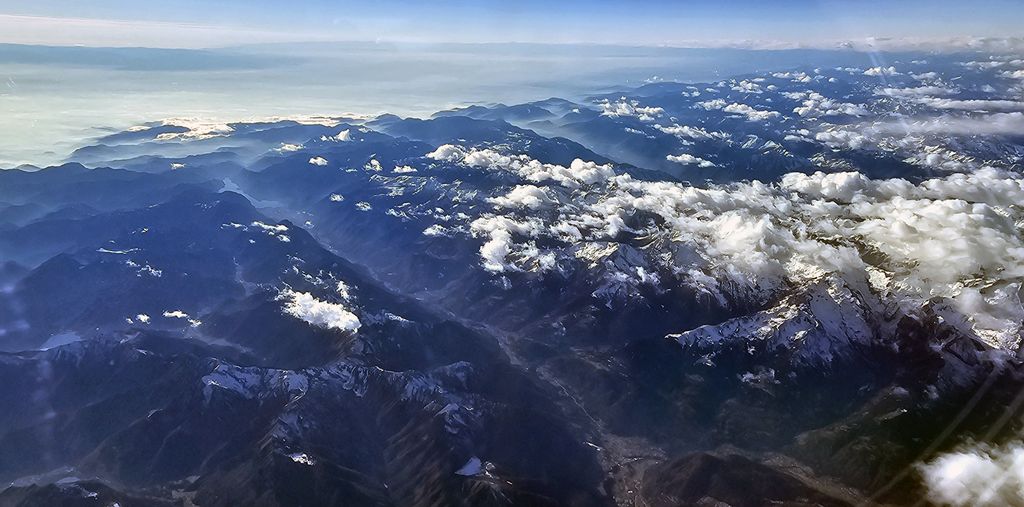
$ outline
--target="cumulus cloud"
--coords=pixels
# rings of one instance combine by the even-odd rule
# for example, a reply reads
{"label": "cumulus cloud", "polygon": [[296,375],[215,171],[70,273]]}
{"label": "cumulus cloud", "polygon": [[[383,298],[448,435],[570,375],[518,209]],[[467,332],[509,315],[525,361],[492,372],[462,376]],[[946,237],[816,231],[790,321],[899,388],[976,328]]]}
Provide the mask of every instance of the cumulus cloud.
{"label": "cumulus cloud", "polygon": [[727,113],[744,116],[750,121],[764,121],[781,116],[777,111],[772,111],[758,110],[747,104],[735,103],[728,103],[722,99],[715,99],[715,100],[700,102],[696,105],[708,110],[721,110]]}
{"label": "cumulus cloud", "polygon": [[819,93],[812,91],[802,92],[785,93],[785,97],[795,100],[802,101],[802,105],[793,109],[793,112],[801,116],[811,117],[834,116],[842,115],[861,116],[868,115],[870,112],[862,105],[843,102],[827,98]]}
{"label": "cumulus cloud", "polygon": [[425,155],[428,158],[436,160],[456,163],[461,161],[467,156],[467,151],[460,146],[449,144],[443,144],[433,151]]}
{"label": "cumulus cloud", "polygon": [[193,327],[199,327],[203,322],[197,319],[193,319],[186,313],[180,310],[175,310],[173,311],[164,311],[162,315],[165,318],[183,319],[188,321],[189,325]]}
{"label": "cumulus cloud", "polygon": [[267,224],[260,221],[255,221],[250,224],[251,226],[264,232],[269,236],[277,239],[283,242],[290,242],[290,238],[285,233],[289,230],[287,226],[278,224]]}
{"label": "cumulus cloud", "polygon": [[923,152],[913,154],[905,160],[908,163],[930,167],[948,171],[964,171],[972,169],[975,164],[971,158],[956,153],[950,150],[941,147],[933,146],[926,146]]}
{"label": "cumulus cloud", "polygon": [[282,143],[279,147],[274,150],[281,153],[300,151],[304,147],[302,144]]}
{"label": "cumulus cloud", "polygon": [[938,73],[931,71],[932,72],[927,72],[916,74],[911,74],[911,77],[919,81],[923,81],[925,82],[930,81],[934,81],[939,79]]}
{"label": "cumulus cloud", "polygon": [[639,102],[635,100],[630,100],[623,97],[616,102],[612,102],[606,99],[598,103],[602,110],[601,115],[614,118],[621,117],[635,117],[642,121],[652,121],[664,114],[664,109],[659,107],[649,107],[641,106]]}
{"label": "cumulus cloud", "polygon": [[895,76],[901,74],[893,66],[885,67],[879,67],[870,68],[863,72],[864,75],[869,76]]}
{"label": "cumulus cloud", "polygon": [[807,83],[812,81],[814,79],[804,72],[777,72],[772,74],[773,77],[781,79],[788,79],[795,82]]}
{"label": "cumulus cloud", "polygon": [[329,163],[328,162],[325,158],[318,156],[309,159],[308,162],[309,164],[317,166],[325,166]]}
{"label": "cumulus cloud", "polygon": [[713,131],[709,131],[702,128],[675,124],[668,126],[654,125],[654,128],[664,133],[672,135],[684,140],[689,139],[697,140],[702,139],[726,139],[730,137],[729,133]]}
{"label": "cumulus cloud", "polygon": [[550,206],[556,202],[550,197],[545,189],[532,185],[519,185],[505,195],[489,199],[489,201],[499,207],[514,208],[521,208],[538,209]]}
{"label": "cumulus cloud", "polygon": [[413,173],[417,172],[417,169],[408,165],[400,165],[394,167],[393,172],[397,174],[404,174]]}
{"label": "cumulus cloud", "polygon": [[[766,300],[787,287],[801,286],[829,275],[870,282],[871,290],[897,298],[911,306],[936,298],[961,315],[958,327],[996,347],[1014,347],[1019,339],[1024,312],[1017,292],[1024,277],[1024,239],[1016,224],[1024,218],[1024,178],[991,167],[916,183],[901,179],[873,180],[858,172],[785,175],[777,185],[754,182],[702,188],[674,182],[640,181],[623,174],[604,179],[588,187],[555,194],[534,186],[519,186],[491,200],[495,210],[471,220],[470,231],[483,240],[480,252],[482,266],[492,272],[557,269],[559,256],[581,245],[625,241],[632,237],[663,238],[657,251],[648,249],[649,261],[678,276],[682,282],[719,297]],[[515,217],[516,209],[530,209],[527,217]]]}
{"label": "cumulus cloud", "polygon": [[443,226],[439,224],[433,224],[422,231],[422,235],[433,237],[447,237],[450,235],[448,230]]}
{"label": "cumulus cloud", "polygon": [[508,258],[514,254],[520,259],[520,264],[529,261],[541,262],[541,269],[549,269],[553,264],[555,255],[548,253],[542,258],[536,246],[532,243],[521,244],[515,253],[513,249],[514,243],[513,235],[535,237],[539,235],[544,223],[535,218],[523,220],[517,220],[503,216],[485,216],[472,221],[471,230],[474,235],[487,238],[486,242],[481,246],[479,251],[484,269],[496,273],[519,270],[518,266]]}
{"label": "cumulus cloud", "polygon": [[712,100],[704,101],[696,103],[696,106],[703,108],[707,110],[720,110],[724,108],[728,103],[725,99],[713,99]]}
{"label": "cumulus cloud", "polygon": [[427,154],[427,158],[475,167],[512,172],[529,181],[536,183],[548,181],[554,181],[565,187],[577,188],[583,185],[596,183],[613,176],[614,172],[609,164],[603,164],[575,159],[568,168],[557,164],[543,163],[524,154],[507,155],[488,148],[464,148],[456,145],[446,144]]}
{"label": "cumulus cloud", "polygon": [[359,318],[342,304],[319,300],[310,293],[293,291],[289,289],[281,292],[280,298],[284,301],[283,311],[287,314],[315,326],[328,329],[335,329],[347,332],[357,332],[361,326]]}
{"label": "cumulus cloud", "polygon": [[665,158],[669,161],[684,165],[696,165],[701,168],[714,167],[715,164],[707,160],[686,153],[678,155],[669,155]]}
{"label": "cumulus cloud", "polygon": [[251,223],[252,226],[271,233],[279,233],[288,231],[288,227],[284,225],[276,224],[267,224],[263,222],[259,221],[255,221]]}
{"label": "cumulus cloud", "polygon": [[780,113],[773,111],[768,111],[758,110],[749,105],[733,103],[726,106],[721,110],[727,113],[742,115],[746,116],[748,121],[765,121],[772,118],[779,117]]}
{"label": "cumulus cloud", "polygon": [[762,87],[756,82],[749,80],[741,80],[732,84],[730,88],[734,91],[744,93],[759,94],[763,93]]}
{"label": "cumulus cloud", "polygon": [[1014,442],[999,448],[982,444],[956,452],[941,455],[920,467],[929,500],[937,504],[955,506],[997,506],[1024,505],[1024,443]]}
{"label": "cumulus cloud", "polygon": [[867,145],[869,139],[864,135],[854,131],[839,129],[819,132],[814,135],[815,140],[834,148],[842,148],[859,149]]}

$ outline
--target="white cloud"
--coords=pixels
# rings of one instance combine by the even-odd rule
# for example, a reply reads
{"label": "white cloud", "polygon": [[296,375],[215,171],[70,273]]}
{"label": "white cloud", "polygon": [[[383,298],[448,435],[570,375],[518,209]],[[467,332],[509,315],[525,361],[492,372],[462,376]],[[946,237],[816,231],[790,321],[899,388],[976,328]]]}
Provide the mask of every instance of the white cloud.
{"label": "white cloud", "polygon": [[288,227],[284,225],[276,224],[267,224],[263,222],[259,221],[253,221],[251,225],[265,231],[269,233],[282,233],[288,231]]}
{"label": "white cloud", "polygon": [[275,151],[282,153],[300,151],[304,146],[301,144],[282,143],[280,147],[276,148]]}
{"label": "white cloud", "polygon": [[635,100],[629,100],[623,97],[615,102],[611,102],[606,99],[597,104],[603,109],[601,115],[614,118],[619,117],[634,117],[644,121],[652,121],[664,114],[664,109],[659,107],[648,107],[640,106],[639,102]]}
{"label": "white cloud", "polygon": [[329,163],[328,162],[325,158],[318,156],[309,159],[308,163],[313,165],[320,166],[325,166]]}
{"label": "white cloud", "polygon": [[707,160],[685,153],[678,155],[669,155],[665,158],[669,161],[681,164],[682,165],[691,165],[695,164],[702,168],[715,167],[715,164]]}
{"label": "white cloud", "polygon": [[956,89],[938,86],[918,86],[920,87],[897,88],[881,88],[876,90],[874,94],[901,98],[915,98],[939,95],[950,95],[959,92]]}
{"label": "white cloud", "polygon": [[654,128],[667,134],[673,135],[681,139],[726,139],[730,137],[729,133],[713,131],[709,131],[699,127],[693,127],[674,124],[670,126],[654,125]]}
{"label": "white cloud", "polygon": [[696,103],[696,106],[703,108],[707,110],[720,110],[725,107],[729,103],[725,100],[720,98]]}
{"label": "white cloud", "polygon": [[748,121],[763,121],[780,116],[780,113],[773,111],[766,111],[758,110],[746,104],[734,104],[736,103],[727,105],[723,109],[723,111],[729,113],[743,115],[747,117]]}
{"label": "white cloud", "polygon": [[454,145],[447,144],[426,155],[427,158],[494,170],[502,170],[514,173],[531,182],[538,183],[552,180],[565,187],[576,188],[582,185],[597,183],[615,175],[610,165],[576,159],[572,161],[569,167],[537,161],[524,154],[506,155],[491,149],[465,148]]}
{"label": "white cloud", "polygon": [[447,229],[443,226],[439,224],[433,224],[422,231],[422,235],[433,237],[447,237],[450,235]]}
{"label": "white cloud", "polygon": [[172,311],[163,311],[163,317],[167,318],[184,319],[188,321],[189,325],[193,327],[199,327],[203,322],[197,319],[193,319],[186,313],[180,310],[176,310]]}
{"label": "white cloud", "polygon": [[451,162],[460,162],[467,154],[466,150],[459,146],[451,144],[446,144],[440,146],[432,152],[425,155],[428,158],[436,160]]}
{"label": "white cloud", "polygon": [[819,93],[812,91],[804,92],[786,93],[784,95],[791,99],[802,101],[802,105],[793,109],[794,112],[801,116],[811,117],[834,116],[842,115],[861,116],[871,114],[863,105],[847,103],[824,97]]}
{"label": "white cloud", "polygon": [[[914,118],[907,117],[844,125],[823,125],[823,129],[813,135],[814,139],[832,148],[880,150],[895,153],[915,163],[952,170],[975,169],[981,165],[970,157],[954,153],[953,148],[975,145],[973,141],[960,141],[956,136],[985,136],[1018,135],[1024,128],[1024,112],[1016,112],[963,115],[959,114],[946,114]],[[1013,164],[1012,159],[1002,163]]]}
{"label": "white cloud", "polygon": [[406,165],[395,166],[393,172],[397,174],[405,174],[418,172],[416,168]]}
{"label": "white cloud", "polygon": [[553,205],[556,201],[552,199],[544,188],[539,187],[532,185],[519,185],[505,195],[498,197],[489,199],[489,201],[499,207],[512,208],[520,208],[539,209]]}
{"label": "white cloud", "polygon": [[[333,34],[298,31],[274,31],[254,29],[228,25],[217,25],[192,22],[164,22],[135,19],[128,20],[14,15],[0,14],[0,33],[4,33],[4,41],[12,43],[63,46],[85,45],[93,47],[122,47],[187,48],[204,49],[262,42],[268,43],[277,42],[328,41],[337,39]],[[369,37],[373,32],[365,32],[364,36]]]}
{"label": "white cloud", "polygon": [[961,64],[965,67],[977,70],[988,70],[997,68],[1005,66],[1007,62],[999,61],[972,61],[968,62],[965,62]]}
{"label": "white cloud", "polygon": [[772,74],[773,77],[783,79],[788,79],[797,82],[806,83],[810,82],[814,79],[804,72],[777,72]]}
{"label": "white cloud", "polygon": [[937,504],[959,507],[974,506],[1013,506],[1024,505],[1024,444],[1017,442],[1000,447],[994,447],[982,444],[956,452],[944,454],[920,467],[927,491],[928,499]]}
{"label": "white cloud", "polygon": [[923,134],[940,135],[1016,135],[1024,130],[1024,112],[1010,112],[1008,113],[996,113],[980,116],[965,117],[955,116],[941,116],[923,120],[882,123],[874,126],[873,130],[880,133],[899,135]]}
{"label": "white cloud", "polygon": [[[554,269],[563,246],[538,247],[540,237],[565,246],[621,241],[620,235],[664,238],[658,249],[649,249],[650,261],[719,297],[767,299],[787,287],[809,283],[824,276],[838,276],[852,281],[871,280],[872,289],[899,299],[906,309],[936,298],[960,319],[955,325],[995,347],[1013,348],[1019,340],[1024,313],[1016,288],[1024,277],[1024,239],[1016,224],[1024,218],[1024,179],[998,169],[986,169],[913,183],[903,179],[873,180],[857,172],[830,174],[787,174],[778,185],[756,182],[701,188],[679,183],[641,181],[622,174],[564,194],[541,192],[539,187],[520,187],[493,199],[495,211],[471,220],[472,235],[485,239],[479,251],[484,268],[493,272]],[[502,211],[511,206],[529,206],[529,218],[515,218]],[[635,216],[660,216],[660,220],[635,222]],[[881,252],[881,257],[863,252]]]}
{"label": "white cloud", "polygon": [[976,164],[970,157],[963,156],[945,148],[937,146],[925,146],[921,152],[913,154],[905,160],[909,163],[931,167],[947,171],[967,171],[973,169]]}
{"label": "white cloud", "polygon": [[278,224],[267,224],[260,221],[255,221],[250,224],[252,226],[263,231],[269,236],[284,242],[290,242],[290,237],[284,234],[289,230],[287,226]]}
{"label": "white cloud", "polygon": [[779,117],[780,113],[773,111],[758,110],[746,104],[734,103],[728,103],[722,99],[716,99],[709,101],[700,102],[695,105],[708,110],[721,110],[727,113],[746,116],[748,121],[765,121],[772,118]]}
{"label": "white cloud", "polygon": [[347,332],[357,332],[361,325],[358,317],[342,304],[328,302],[317,299],[311,293],[298,292],[287,289],[279,295],[284,302],[283,311],[287,314],[315,326],[330,329],[335,329]]}
{"label": "white cloud", "polygon": [[353,296],[351,287],[347,283],[343,281],[338,281],[335,286],[335,290],[338,295],[342,300],[347,302],[352,300]]}
{"label": "white cloud", "polygon": [[938,109],[946,109],[972,111],[980,112],[997,111],[1024,111],[1024,102],[1005,100],[959,100],[943,98],[923,97],[916,100],[920,103]]}
{"label": "white cloud", "polygon": [[[471,224],[471,230],[474,235],[486,237],[487,241],[481,246],[479,251],[483,266],[488,271],[495,272],[514,271],[518,270],[515,264],[509,262],[509,257],[513,253],[513,234],[521,236],[537,236],[541,233],[542,222],[535,218],[521,221],[502,216],[485,216],[474,220]],[[538,255],[537,250],[531,243],[526,243],[517,253],[522,260],[537,259]]]}
{"label": "white cloud", "polygon": [[901,74],[892,66],[887,67],[872,67],[862,73],[867,76],[895,76]]}
{"label": "white cloud", "polygon": [[735,91],[743,93],[762,94],[763,90],[757,82],[753,82],[749,80],[742,80],[733,84],[732,84],[730,88]]}
{"label": "white cloud", "polygon": [[862,134],[848,130],[837,129],[837,130],[822,131],[815,134],[814,139],[834,148],[842,148],[859,149],[867,145],[869,139]]}

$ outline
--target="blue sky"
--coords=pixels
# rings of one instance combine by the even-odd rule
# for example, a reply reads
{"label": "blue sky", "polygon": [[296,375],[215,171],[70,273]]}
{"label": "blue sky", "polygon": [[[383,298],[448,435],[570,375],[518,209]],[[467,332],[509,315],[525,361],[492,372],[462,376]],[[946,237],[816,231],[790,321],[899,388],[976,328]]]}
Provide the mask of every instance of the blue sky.
{"label": "blue sky", "polygon": [[443,0],[432,1],[382,0],[371,2],[296,0],[287,2],[264,0],[179,0],[172,2],[113,0],[36,0],[32,2],[0,0],[0,42],[171,47],[206,47],[250,42],[342,40],[378,40],[438,42],[568,42],[656,45],[719,44],[732,41],[755,41],[808,44],[871,37],[902,37],[934,39],[961,36],[1021,36],[1024,23],[1024,0],[928,1],[876,1],[796,0],[782,1],[720,0],[549,1]]}

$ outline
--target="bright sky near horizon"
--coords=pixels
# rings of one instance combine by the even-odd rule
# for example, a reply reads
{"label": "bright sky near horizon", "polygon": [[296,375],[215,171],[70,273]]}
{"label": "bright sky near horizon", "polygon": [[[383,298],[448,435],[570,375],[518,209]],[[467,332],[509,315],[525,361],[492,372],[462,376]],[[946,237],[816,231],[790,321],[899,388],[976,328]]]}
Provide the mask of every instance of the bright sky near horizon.
{"label": "bright sky near horizon", "polygon": [[425,2],[405,0],[377,0],[373,2],[326,0],[245,0],[150,2],[131,0],[36,0],[32,2],[0,0],[0,43],[64,45],[168,47],[213,47],[255,42],[311,41],[516,42],[715,46],[742,43],[765,46],[824,45],[847,39],[884,38],[939,40],[957,37],[1021,37],[1024,33],[1024,0],[917,0],[891,1],[789,0],[785,1],[721,0],[552,1],[444,0]]}

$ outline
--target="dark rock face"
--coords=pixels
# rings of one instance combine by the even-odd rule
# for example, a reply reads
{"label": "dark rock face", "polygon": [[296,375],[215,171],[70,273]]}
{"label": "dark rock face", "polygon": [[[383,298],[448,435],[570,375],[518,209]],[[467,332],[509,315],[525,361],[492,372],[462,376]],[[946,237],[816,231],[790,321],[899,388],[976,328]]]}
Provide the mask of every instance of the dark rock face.
{"label": "dark rock face", "polygon": [[[73,464],[75,473],[111,479],[131,490],[175,484],[204,505],[268,504],[273,505],[317,505],[325,503],[455,505],[474,481],[486,481],[495,495],[562,504],[575,497],[597,499],[589,488],[601,477],[593,451],[575,441],[538,390],[517,380],[519,372],[498,366],[480,373],[467,363],[457,363],[425,374],[392,372],[349,362],[333,362],[329,367],[288,370],[236,366],[182,352],[171,355],[153,352],[132,341],[121,343],[96,341],[69,345],[51,351],[5,357],[0,376],[8,381],[6,393],[20,395],[7,401],[13,412],[4,422],[3,478],[11,480]],[[479,454],[500,463],[478,473],[455,474]],[[53,405],[42,407],[32,397],[53,400]],[[29,376],[42,368],[48,373],[43,380]],[[26,497],[37,498],[42,492],[25,490]],[[498,393],[492,390],[498,380],[504,386]]]}
{"label": "dark rock face", "polygon": [[738,455],[717,456],[709,453],[694,453],[649,468],[644,475],[642,494],[645,502],[649,505],[662,507],[685,505],[705,506],[728,505],[738,507],[752,507],[767,504],[793,506],[846,506],[851,504],[824,494],[789,474]]}
{"label": "dark rock face", "polygon": [[76,480],[42,486],[35,485],[21,486],[12,486],[0,493],[0,504],[21,507],[87,507],[99,505],[118,505],[126,507],[168,507],[182,505],[182,502],[141,494],[132,494],[118,491],[99,481],[91,480],[80,481]]}
{"label": "dark rock face", "polygon": [[[24,330],[4,343],[11,348],[23,347],[20,341],[66,329],[91,330],[71,337],[72,343],[40,352],[8,353],[0,365],[8,411],[2,423],[2,480],[11,481],[71,465],[77,474],[109,480],[132,492],[156,486],[191,497],[201,505],[316,505],[338,503],[364,505],[454,505],[464,500],[561,505],[575,501],[598,502],[597,484],[601,476],[595,453],[576,439],[548,395],[509,363],[490,337],[434,314],[413,300],[391,294],[344,261],[327,252],[299,228],[286,221],[273,236],[254,223],[273,224],[237,194],[184,193],[156,206],[110,215],[99,214],[73,226],[84,238],[74,253],[62,253],[19,276],[10,297],[18,302]],[[345,280],[366,321],[354,337],[314,327],[282,313],[276,286],[321,294],[334,283],[322,280]],[[46,487],[30,485],[9,490],[12,504],[36,505],[110,490],[96,481]],[[481,472],[455,473],[479,455],[491,461]],[[162,309],[184,309],[202,325],[161,315]],[[157,276],[139,266],[166,265]],[[133,313],[153,314],[145,323]],[[206,336],[223,337],[218,346]]]}

